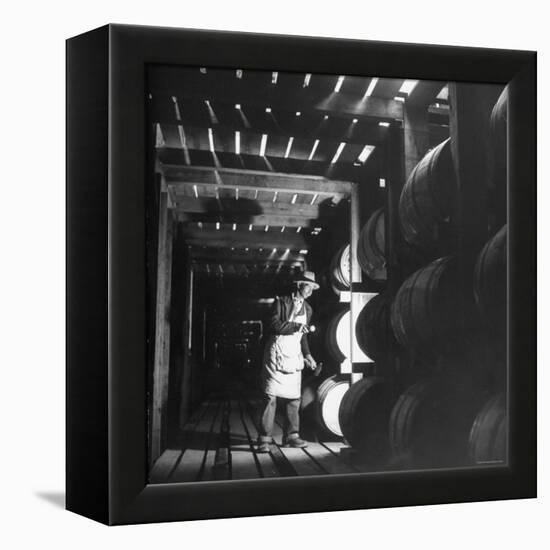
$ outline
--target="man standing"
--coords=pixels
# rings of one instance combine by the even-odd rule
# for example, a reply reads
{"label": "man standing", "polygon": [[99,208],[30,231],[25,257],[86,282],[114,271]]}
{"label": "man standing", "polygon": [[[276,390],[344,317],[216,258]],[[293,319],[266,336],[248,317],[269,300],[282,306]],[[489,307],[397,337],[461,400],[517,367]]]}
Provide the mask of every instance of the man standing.
{"label": "man standing", "polygon": [[306,442],[299,437],[299,412],[301,392],[301,378],[304,365],[313,370],[318,366],[311,355],[307,338],[313,308],[305,301],[319,286],[315,281],[315,273],[306,271],[294,281],[295,289],[290,295],[276,298],[270,315],[267,327],[268,338],[264,352],[262,374],[263,401],[258,452],[269,452],[271,443],[277,403],[277,397],[286,400],[286,415],[284,429],[283,445],[291,447],[302,448],[307,446]]}

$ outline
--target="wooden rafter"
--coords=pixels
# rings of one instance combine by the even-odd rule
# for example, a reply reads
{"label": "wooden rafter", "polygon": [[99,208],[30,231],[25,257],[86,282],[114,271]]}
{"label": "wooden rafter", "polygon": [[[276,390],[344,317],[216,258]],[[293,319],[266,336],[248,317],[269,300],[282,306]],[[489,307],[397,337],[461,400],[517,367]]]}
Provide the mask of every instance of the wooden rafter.
{"label": "wooden rafter", "polygon": [[[272,158],[287,158],[302,160],[309,159],[315,161],[330,162],[333,158],[341,143],[346,143],[344,154],[340,158],[340,162],[352,162],[357,159],[365,145],[375,145],[381,142],[381,137],[377,127],[375,140],[369,140],[365,137],[364,141],[352,143],[346,141],[346,137],[342,136],[341,140],[327,139],[318,139],[315,133],[310,133],[308,138],[299,138],[292,137],[293,144],[287,154],[286,150],[290,138],[280,133],[264,134],[250,130],[239,134],[240,144],[239,155],[259,155],[262,136],[266,135],[266,143],[265,156]],[[216,153],[236,154],[235,135],[233,130],[225,126],[221,127],[216,125],[212,130]],[[186,145],[188,149],[203,151],[210,151],[209,134],[209,128],[186,127]],[[179,148],[182,146],[181,136],[176,125],[163,125],[161,129],[164,137],[163,147]],[[317,144],[314,156],[310,157],[313,145],[317,140]]]}
{"label": "wooden rafter", "polygon": [[217,122],[213,123],[208,110],[202,101],[177,102],[183,106],[177,109],[181,119],[177,119],[172,98],[162,96],[152,101],[150,119],[161,124],[164,130],[173,131],[167,127],[180,125],[187,131],[191,132],[194,127],[211,127],[222,132],[231,132],[237,131],[244,133],[251,131],[261,134],[266,133],[271,136],[279,136],[309,139],[313,136],[322,140],[360,144],[380,144],[386,133],[385,129],[379,126],[377,120],[362,119],[354,123],[352,119],[340,117],[336,114],[327,118],[321,113],[305,111],[298,117],[294,111],[282,110],[266,112],[264,108],[256,106],[243,107],[238,111],[233,104],[223,103],[212,104],[211,109],[215,114]]}
{"label": "wooden rafter", "polygon": [[197,71],[185,71],[176,67],[157,67],[151,73],[149,92],[154,96],[160,95],[184,99],[216,101],[220,100],[245,105],[257,105],[261,107],[288,108],[290,104],[296,111],[314,110],[325,114],[337,113],[342,117],[370,117],[378,119],[402,119],[402,104],[392,99],[386,99],[374,96],[364,98],[343,91],[336,93],[328,89],[320,89],[313,86],[293,88],[275,85],[260,76],[244,79],[237,79],[222,71],[217,71],[203,76]]}

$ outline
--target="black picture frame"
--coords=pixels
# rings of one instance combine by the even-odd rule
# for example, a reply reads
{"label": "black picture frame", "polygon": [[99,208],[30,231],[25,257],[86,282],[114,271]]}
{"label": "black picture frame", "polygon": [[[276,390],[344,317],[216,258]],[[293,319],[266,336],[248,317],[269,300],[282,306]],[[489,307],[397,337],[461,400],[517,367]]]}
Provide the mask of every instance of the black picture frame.
{"label": "black picture frame", "polygon": [[[67,509],[107,524],[120,524],[385,507],[536,497],[536,56],[535,52],[329,39],[115,25],[109,25],[71,39],[67,44]],[[305,72],[509,84],[509,185],[508,189],[509,259],[509,466],[316,477],[147,485],[145,265],[145,189],[146,174],[145,105],[145,66],[149,63]]]}

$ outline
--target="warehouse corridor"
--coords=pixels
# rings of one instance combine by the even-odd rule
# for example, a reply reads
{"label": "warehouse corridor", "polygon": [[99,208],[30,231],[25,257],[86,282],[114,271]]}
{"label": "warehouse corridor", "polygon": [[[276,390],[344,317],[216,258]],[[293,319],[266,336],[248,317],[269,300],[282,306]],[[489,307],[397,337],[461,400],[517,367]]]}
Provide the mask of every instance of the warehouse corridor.
{"label": "warehouse corridor", "polygon": [[[503,86],[431,81],[188,67],[154,66],[148,73],[149,172],[147,225],[148,475],[151,484],[504,465],[508,461],[507,294],[506,136],[508,91]],[[262,377],[273,362],[283,374],[303,373],[291,399],[301,398],[299,436],[309,443],[306,449],[282,447],[282,417],[278,417],[274,444],[268,454],[256,452],[261,395],[276,395]],[[273,342],[300,333],[300,349],[289,353]],[[312,284],[308,295],[297,295],[306,281]]]}
{"label": "warehouse corridor", "polygon": [[259,400],[241,397],[233,399],[215,398],[204,401],[185,427],[181,437],[181,447],[166,449],[153,466],[150,479],[152,483],[166,483],[236,479],[246,479],[294,476],[356,473],[362,471],[351,463],[351,458],[344,459],[340,451],[348,447],[341,441],[308,442],[308,447],[304,449],[286,448],[281,445],[282,433],[282,419],[277,419],[274,435],[275,442],[269,454],[256,453],[257,429]]}

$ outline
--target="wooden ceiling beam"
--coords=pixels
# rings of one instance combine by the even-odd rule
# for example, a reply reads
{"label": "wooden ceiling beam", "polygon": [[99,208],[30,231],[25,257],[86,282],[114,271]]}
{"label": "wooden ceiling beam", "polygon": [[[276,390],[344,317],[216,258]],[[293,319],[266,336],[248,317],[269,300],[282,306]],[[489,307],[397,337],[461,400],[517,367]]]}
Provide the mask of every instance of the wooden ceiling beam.
{"label": "wooden ceiling beam", "polygon": [[263,171],[245,170],[204,166],[163,165],[162,170],[168,184],[189,183],[236,187],[249,187],[261,189],[278,190],[289,193],[293,192],[305,194],[327,194],[340,198],[349,197],[352,183],[344,181],[338,181],[318,176],[312,176],[301,174],[291,174]]}
{"label": "wooden ceiling beam", "polygon": [[[329,132],[314,128],[303,127],[298,131],[284,129],[279,126],[255,126],[248,128],[216,124],[211,126],[217,151],[235,152],[235,131],[240,131],[241,149],[241,154],[257,154],[257,152],[246,152],[244,143],[255,143],[258,150],[263,134],[268,134],[268,145],[274,142],[283,144],[283,153],[285,152],[289,137],[293,137],[295,141],[300,139],[312,144],[316,138],[334,152],[341,142],[360,150],[366,145],[377,145],[382,144],[387,133],[387,128],[377,125],[363,125],[351,123],[337,133]],[[183,125],[172,122],[164,122],[160,124],[162,134],[169,139],[165,146],[172,147],[181,147],[181,133],[179,127],[181,126],[186,137],[186,144],[189,149],[209,150],[209,144],[207,136],[207,130],[210,126]],[[267,146],[267,156],[275,156]],[[223,149],[219,151],[220,141],[223,141]],[[290,152],[292,159],[293,148]]]}
{"label": "wooden ceiling beam", "polygon": [[[182,213],[211,215],[216,216],[222,214],[240,216],[244,218],[254,216],[293,217],[312,220],[320,218],[330,217],[337,214],[340,210],[331,206],[322,204],[322,196],[313,204],[291,204],[279,202],[250,200],[246,199],[222,198],[218,199],[207,197],[196,197],[183,196],[179,195],[179,184],[169,184],[168,188],[173,193],[172,197],[175,202],[175,210]],[[197,222],[205,220],[197,218]],[[216,219],[213,221],[222,221]]]}
{"label": "wooden ceiling beam", "polygon": [[176,211],[176,217],[178,222],[193,222],[202,221],[207,222],[218,221],[225,223],[250,224],[254,226],[263,226],[295,228],[302,227],[319,226],[319,220],[293,216],[259,215],[248,217],[244,217],[236,213],[227,213],[191,214],[184,212]]}
{"label": "wooden ceiling beam", "polygon": [[235,251],[226,248],[220,249],[215,249],[211,247],[204,248],[194,246],[190,251],[191,260],[204,263],[221,262],[255,264],[276,264],[282,262],[292,264],[302,264],[305,260],[305,255],[294,251],[287,253],[283,252],[279,252],[276,257],[270,257],[270,252],[264,251],[260,253],[258,249],[252,248],[246,253],[243,248],[235,249]]}
{"label": "wooden ceiling beam", "polygon": [[[291,110],[297,112],[309,112],[332,116],[338,116],[345,119],[362,118],[387,121],[402,119],[402,102],[392,99],[378,98],[373,96],[359,99],[349,94],[342,93],[310,91],[306,88],[291,94],[282,93],[278,90],[272,90],[265,96],[252,90],[244,90],[236,94],[226,93],[225,89],[219,90],[222,95],[210,92],[205,94],[217,100],[224,100],[245,106],[249,105],[261,107],[269,106],[275,109]],[[176,95],[183,101],[201,99],[202,94],[188,88]]]}
{"label": "wooden ceiling beam", "polygon": [[288,248],[294,250],[307,249],[308,247],[306,240],[302,234],[297,234],[274,232],[234,232],[216,231],[212,232],[200,231],[186,231],[184,237],[188,245],[193,246],[202,246],[218,248],[262,248],[266,250],[271,250],[275,248],[279,251],[283,251]]}
{"label": "wooden ceiling beam", "polygon": [[[309,160],[313,145],[318,137],[313,131],[307,138],[293,139],[293,144],[287,154],[289,137],[280,133],[272,134],[267,134],[265,156],[269,158],[289,158],[297,160]],[[345,135],[336,140],[324,139],[319,139],[312,160],[318,162],[331,162],[341,143],[345,143],[342,158],[349,157],[349,160],[354,161],[358,158],[365,145],[375,146],[380,143],[379,133],[387,133],[387,128],[377,127],[377,138],[375,142],[365,140],[352,143],[348,141]],[[196,150],[206,152],[211,152],[207,128],[197,127],[185,127],[186,143],[187,150]],[[216,153],[236,154],[234,131],[225,127],[214,126],[213,131],[213,139]],[[239,158],[247,155],[258,157],[260,153],[260,146],[263,134],[252,130],[241,131]],[[161,128],[162,134],[166,139],[163,145],[173,148],[182,148],[182,141],[175,125],[163,125]]]}
{"label": "wooden ceiling beam", "polygon": [[335,203],[348,196],[347,193],[322,190],[317,190],[303,189],[297,186],[291,187],[281,186],[277,186],[278,181],[272,180],[273,185],[265,186],[258,186],[253,184],[249,185],[241,183],[228,183],[225,174],[223,178],[223,183],[214,183],[205,182],[201,176],[190,181],[174,181],[171,175],[166,174],[168,185],[172,188],[174,193],[184,194],[184,189],[191,189],[197,185],[217,186],[219,189],[234,190],[247,190],[247,188],[256,189],[277,193],[284,193],[288,195],[296,194],[305,195],[312,197],[316,195],[320,201],[328,198],[333,199]]}
{"label": "wooden ceiling beam", "polygon": [[280,260],[276,261],[254,261],[250,262],[234,261],[210,259],[194,259],[193,264],[193,268],[201,267],[205,270],[206,265],[221,265],[226,272],[228,266],[233,266],[234,268],[243,270],[246,269],[250,272],[259,272],[263,270],[267,271],[269,269],[277,268],[280,266],[287,270],[297,268],[303,269],[303,263],[299,262],[292,262]]}
{"label": "wooden ceiling beam", "polygon": [[201,278],[211,280],[219,280],[222,285],[220,288],[224,288],[224,295],[235,289],[227,290],[224,283],[236,280],[243,280],[247,287],[257,284],[261,286],[264,292],[266,288],[273,288],[274,295],[281,291],[276,289],[275,284],[290,284],[293,279],[293,274],[288,272],[288,270],[281,270],[277,272],[275,267],[271,267],[267,270],[262,269],[251,272],[246,276],[234,270],[220,272],[216,265],[216,269],[211,269],[209,272],[204,268],[197,269],[197,273]]}
{"label": "wooden ceiling beam", "polygon": [[447,124],[449,123],[450,111],[449,105],[442,102],[438,108],[433,104],[429,106],[428,111],[430,119],[433,123],[440,123]]}
{"label": "wooden ceiling beam", "polygon": [[[376,168],[376,163],[371,160],[377,157],[378,146],[364,164],[355,164],[349,161],[336,163],[302,160],[287,158],[265,157],[245,155],[237,155],[233,153],[217,153],[213,155],[210,151],[186,150],[171,148],[156,149],[160,166],[167,165],[186,167],[195,166],[208,168],[212,170],[221,169],[233,169],[251,171],[264,171],[268,173],[283,173],[302,177],[314,177],[328,179],[333,181],[360,182],[364,181],[368,172]],[[346,158],[346,147],[341,157]]]}
{"label": "wooden ceiling beam", "polygon": [[184,71],[179,67],[156,67],[149,81],[149,92],[154,96],[175,97],[179,100],[223,101],[236,104],[289,109],[297,111],[312,110],[325,114],[337,113],[342,117],[370,117],[378,119],[402,119],[402,104],[398,101],[372,96],[364,98],[342,91],[338,94],[332,90],[318,89],[309,86],[296,89],[273,85],[267,81],[262,84],[244,79],[218,77],[214,74],[202,75],[198,72]]}
{"label": "wooden ceiling beam", "polygon": [[227,106],[224,110],[217,108],[217,124],[213,124],[209,119],[195,110],[189,109],[187,114],[178,122],[175,115],[158,110],[151,111],[151,121],[160,124],[165,129],[174,128],[173,132],[178,132],[177,126],[182,126],[185,132],[191,131],[195,127],[207,128],[212,126],[216,131],[229,132],[239,131],[243,134],[253,131],[261,135],[265,133],[271,136],[280,136],[287,139],[291,136],[297,138],[309,139],[313,137],[323,140],[361,145],[367,144],[376,145],[382,143],[387,133],[386,128],[379,126],[377,122],[361,121],[354,123],[349,118],[343,119],[335,115],[325,120],[321,113],[311,112],[302,112],[300,117],[296,117],[294,112],[290,113],[275,112],[268,114],[258,108],[242,110],[246,117],[235,115],[235,108]]}

